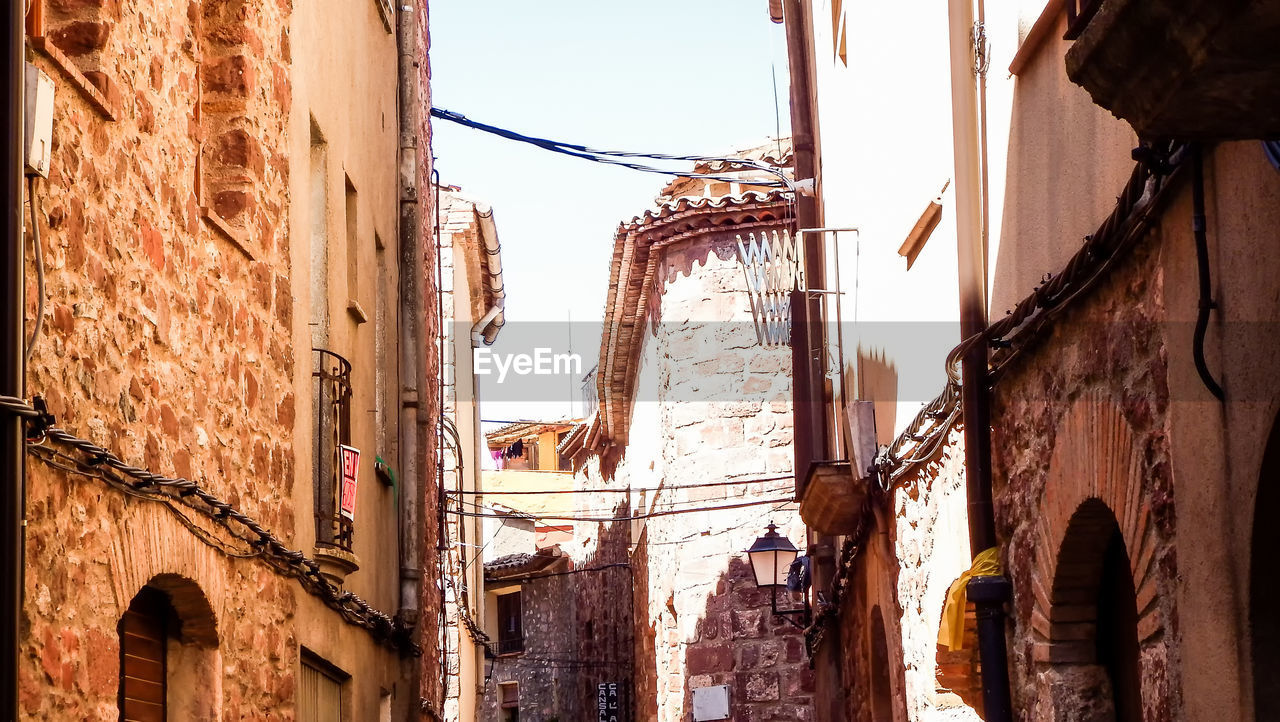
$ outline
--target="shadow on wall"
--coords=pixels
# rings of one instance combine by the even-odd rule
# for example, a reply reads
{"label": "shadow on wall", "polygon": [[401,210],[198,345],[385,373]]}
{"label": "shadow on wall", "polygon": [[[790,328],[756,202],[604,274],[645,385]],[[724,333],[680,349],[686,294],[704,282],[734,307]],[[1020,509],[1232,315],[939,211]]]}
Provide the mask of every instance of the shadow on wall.
{"label": "shadow on wall", "polygon": [[657,627],[649,622],[648,611],[650,607],[649,590],[649,535],[647,525],[639,538],[637,548],[632,557],[632,568],[634,572],[633,609],[637,611],[634,617],[634,631],[633,708],[635,720],[656,720],[658,715],[656,645]]}
{"label": "shadow on wall", "polygon": [[881,445],[890,445],[895,437],[897,405],[899,386],[898,372],[896,366],[888,360],[883,350],[868,350],[859,346],[857,352],[858,372],[857,387],[860,399],[870,399],[874,404],[874,417],[876,421],[876,444]]}
{"label": "shadow on wall", "polygon": [[[602,691],[607,711],[616,707],[619,721],[629,721],[634,655],[631,569],[627,562],[630,537],[630,521],[618,521],[598,524],[596,549],[590,556],[550,572],[543,570],[526,575],[502,577],[501,583],[519,583],[519,601],[515,604],[521,625],[515,649],[497,657],[485,686],[482,720],[528,719],[546,722],[575,722],[602,719],[598,714]],[[614,517],[630,517],[630,505],[624,500],[614,508]]]}
{"label": "shadow on wall", "polygon": [[[641,581],[633,578],[634,566],[609,566],[629,564],[630,521],[615,521],[598,525],[598,542],[593,554],[579,565],[578,569],[600,569],[566,577],[573,580],[576,607],[577,657],[584,665],[577,671],[575,696],[581,701],[581,716],[573,719],[597,720],[601,701],[607,706],[616,705],[622,713],[619,720],[640,719],[626,714],[631,705],[634,674],[634,641],[632,591]],[[622,501],[614,509],[614,517],[630,517],[630,502]]]}
{"label": "shadow on wall", "polygon": [[[812,720],[813,671],[809,666],[802,631],[785,619],[771,614],[770,591],[757,587],[750,566],[744,559],[735,557],[721,575],[685,652],[686,689],[685,710],[692,710],[692,690],[728,684],[732,720]],[[791,608],[790,601],[780,597],[779,608]]]}

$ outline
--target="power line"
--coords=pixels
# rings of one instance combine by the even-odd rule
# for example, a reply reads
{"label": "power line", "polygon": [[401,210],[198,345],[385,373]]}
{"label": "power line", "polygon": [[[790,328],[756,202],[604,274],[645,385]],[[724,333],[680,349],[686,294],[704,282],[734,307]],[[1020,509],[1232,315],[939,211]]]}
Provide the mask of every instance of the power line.
{"label": "power line", "polygon": [[752,159],[607,150],[594,149],[584,145],[526,135],[518,132],[472,120],[459,113],[432,106],[429,113],[434,117],[511,140],[528,144],[550,151],[599,163],[623,167],[638,171],[670,176],[704,178],[729,182],[744,182],[742,177],[719,174],[693,172],[659,168],[622,159],[629,158],[668,161],[723,163],[765,172],[778,177],[779,181],[749,181],[755,185],[794,189],[792,181],[779,169],[763,162]]}
{"label": "power line", "polygon": [[600,565],[595,567],[588,567],[558,572],[517,577],[510,577],[510,579],[518,579],[522,582],[552,577],[557,577],[590,572],[597,572],[615,568],[624,568],[631,569],[631,564],[624,562]]}
{"label": "power line", "polygon": [[[501,508],[497,508],[480,503],[463,499],[456,499],[457,503],[465,505],[474,509],[497,512],[512,517],[538,520],[550,518],[535,510],[513,508],[505,505]],[[673,509],[677,505],[702,504],[715,501],[725,501],[742,497],[746,495],[723,494],[700,499],[671,499],[653,500],[652,505],[654,509],[660,505]],[[617,507],[626,505],[628,501],[620,501],[613,508],[603,507],[573,509],[573,514],[585,516],[596,514],[612,514],[618,511]],[[785,491],[780,489],[768,491],[778,492]]]}
{"label": "power line", "polygon": [[504,495],[580,494],[612,493],[625,494],[631,493],[656,492],[685,489],[740,485],[778,481],[790,481],[795,479],[793,475],[691,484],[651,487],[629,487],[625,489],[566,489],[493,491],[477,490],[449,490],[446,494],[483,496]]}
{"label": "power line", "polygon": [[[541,516],[537,518],[544,520],[571,521],[606,523],[621,521],[631,521],[678,514],[735,509],[765,504],[782,504],[793,503],[794,499],[781,499],[775,498],[708,507],[685,509],[662,510],[645,514],[621,517],[580,517],[558,516]],[[460,510],[447,510],[446,513],[469,517],[501,519],[509,515],[495,514],[490,514]]]}

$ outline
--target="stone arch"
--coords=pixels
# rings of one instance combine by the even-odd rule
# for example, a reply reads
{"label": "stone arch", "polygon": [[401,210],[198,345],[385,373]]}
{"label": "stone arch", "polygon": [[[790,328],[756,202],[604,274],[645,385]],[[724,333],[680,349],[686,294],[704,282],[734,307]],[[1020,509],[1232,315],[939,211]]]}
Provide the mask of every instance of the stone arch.
{"label": "stone arch", "polygon": [[[195,588],[203,602],[198,604],[193,598],[190,607],[193,613],[203,613],[205,606],[214,622],[213,643],[217,642],[217,621],[223,618],[226,594],[227,559],[219,552],[196,538],[192,532],[182,525],[161,505],[150,502],[128,505],[120,521],[121,527],[131,530],[129,535],[113,535],[110,548],[111,577],[116,603],[115,617],[123,614],[139,590],[149,584],[166,591]],[[209,639],[207,634],[196,632],[201,641]]]}
{"label": "stone arch", "polygon": [[166,594],[180,625],[179,633],[183,643],[209,647],[218,647],[219,639],[217,617],[208,599],[198,584],[191,579],[175,574],[161,574],[152,578],[146,586],[162,591]]}
{"label": "stone arch", "polygon": [[1272,426],[1259,473],[1259,483],[1254,513],[1250,567],[1249,608],[1254,707],[1254,717],[1257,721],[1280,719],[1280,621],[1275,612],[1280,606],[1280,557],[1275,553],[1280,547],[1280,473],[1280,415]]}
{"label": "stone arch", "polygon": [[[221,719],[222,668],[217,619],[212,605],[197,582],[180,575],[167,573],[154,576],[132,597],[119,623],[120,646],[119,700],[122,716],[132,706],[141,705],[152,713],[158,709],[167,719]],[[128,641],[141,646],[127,647]],[[146,619],[139,625],[139,615]]]}
{"label": "stone arch", "polygon": [[1075,402],[1059,426],[1041,503],[1032,580],[1034,595],[1031,622],[1035,638],[1034,661],[1038,663],[1088,663],[1096,657],[1092,639],[1080,640],[1081,624],[1095,622],[1086,600],[1096,598],[1096,574],[1101,566],[1112,523],[1118,528],[1128,560],[1136,596],[1138,639],[1139,645],[1160,635],[1166,626],[1161,607],[1157,604],[1159,571],[1155,562],[1159,541],[1144,484],[1144,456],[1131,427],[1115,403],[1092,397]]}

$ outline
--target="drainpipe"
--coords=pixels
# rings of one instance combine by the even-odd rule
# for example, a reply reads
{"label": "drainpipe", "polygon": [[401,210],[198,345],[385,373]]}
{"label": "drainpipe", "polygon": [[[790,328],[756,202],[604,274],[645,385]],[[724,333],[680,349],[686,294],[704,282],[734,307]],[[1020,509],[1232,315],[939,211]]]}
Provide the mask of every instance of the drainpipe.
{"label": "drainpipe", "polygon": [[[2,29],[6,56],[0,88],[3,106],[0,116],[3,137],[0,141],[0,201],[4,214],[4,225],[0,239],[0,285],[3,295],[0,305],[0,396],[23,397],[24,295],[23,266],[22,181],[24,50],[23,3],[14,1],[6,4]],[[24,488],[23,427],[19,415],[0,412],[0,590],[0,687],[0,720],[16,720],[18,713],[18,686],[17,675],[22,597]]]}
{"label": "drainpipe", "polygon": [[[811,193],[796,192],[794,201],[796,229],[823,227],[818,130],[815,118],[817,105],[812,58],[812,17],[803,0],[782,1],[790,77],[790,110],[796,186],[809,186]],[[796,496],[800,499],[814,464],[829,458],[823,349],[809,347],[805,339],[824,339],[820,301],[792,293],[792,367]],[[818,722],[840,722],[844,719],[842,655],[838,641],[823,645],[813,660],[818,690],[826,690],[827,704],[814,709]],[[813,590],[829,590],[835,575],[835,538],[809,531],[806,550],[812,561]],[[812,287],[825,289],[824,234],[811,232],[803,237],[806,280]]]}
{"label": "drainpipe", "polygon": [[[819,202],[817,135],[815,120],[816,96],[814,92],[811,41],[811,19],[806,12],[802,0],[785,0],[785,26],[790,74],[790,107],[794,168],[797,185],[813,178],[813,193],[808,195],[797,192],[794,201],[796,228],[814,228],[823,226]],[[798,342],[802,338],[822,339],[821,308],[818,301],[793,294],[792,309],[795,465],[798,497],[814,463],[827,458],[827,430],[824,399],[825,389],[821,348],[806,348],[807,344]],[[806,279],[811,287],[824,288],[823,234],[813,233],[803,237]]]}
{"label": "drainpipe", "polygon": [[493,210],[489,205],[475,202],[475,211],[478,218],[483,251],[488,259],[488,271],[486,283],[495,302],[471,329],[472,348],[478,348],[481,344],[492,345],[505,322],[505,295],[500,245],[493,217]]}
{"label": "drainpipe", "polygon": [[[402,625],[410,629],[415,640],[422,638],[418,627],[422,578],[421,477],[427,472],[423,457],[428,444],[425,428],[431,421],[421,412],[422,394],[427,393],[424,343],[425,307],[424,301],[425,267],[418,206],[418,76],[416,3],[400,2],[397,16],[399,161],[399,250],[400,254],[398,327],[400,398],[398,433],[401,470],[399,525],[400,600],[397,616]],[[417,660],[410,660],[406,676],[410,703],[404,719],[420,720],[422,708],[421,667]]]}
{"label": "drainpipe", "polygon": [[[948,0],[951,68],[960,306],[960,331],[963,339],[983,332],[987,326],[986,233],[984,218],[986,169],[980,153],[984,143],[977,93],[979,71],[975,63],[975,29],[973,0]],[[991,488],[991,451],[987,343],[975,343],[962,358],[962,413],[964,421],[966,485],[971,552],[974,557],[997,544]],[[1010,583],[1003,577],[974,577],[966,590],[977,609],[985,720],[989,722],[1009,722],[1012,718],[1005,637],[1004,605],[1010,595]]]}

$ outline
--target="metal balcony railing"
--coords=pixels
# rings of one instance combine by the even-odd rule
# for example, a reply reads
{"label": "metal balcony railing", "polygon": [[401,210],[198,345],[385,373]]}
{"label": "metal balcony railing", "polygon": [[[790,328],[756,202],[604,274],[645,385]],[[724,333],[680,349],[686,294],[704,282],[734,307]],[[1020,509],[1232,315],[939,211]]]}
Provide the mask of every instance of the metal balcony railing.
{"label": "metal balcony railing", "polygon": [[347,551],[351,550],[353,534],[353,522],[341,515],[339,506],[340,482],[339,446],[350,444],[351,412],[351,364],[343,357],[329,350],[313,348],[313,385],[316,417],[314,448],[315,452],[314,507],[317,546],[332,546]]}

